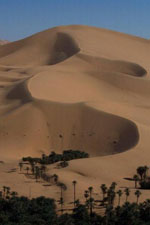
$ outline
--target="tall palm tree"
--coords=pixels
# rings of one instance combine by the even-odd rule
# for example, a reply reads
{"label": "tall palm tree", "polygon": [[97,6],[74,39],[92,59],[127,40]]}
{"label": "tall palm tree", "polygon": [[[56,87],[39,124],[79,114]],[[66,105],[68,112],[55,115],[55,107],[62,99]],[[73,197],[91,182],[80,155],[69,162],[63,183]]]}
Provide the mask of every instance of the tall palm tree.
{"label": "tall palm tree", "polygon": [[11,196],[12,198],[16,198],[18,194],[18,193],[13,191],[12,193],[11,191]]}
{"label": "tall palm tree", "polygon": [[58,181],[58,175],[56,174],[53,175],[54,181],[56,184]]}
{"label": "tall palm tree", "polygon": [[108,205],[113,206],[116,194],[113,188],[111,187],[110,187],[107,192],[108,201]]}
{"label": "tall palm tree", "polygon": [[123,190],[119,190],[117,191],[118,197],[118,206],[120,206],[120,202],[122,194],[123,194],[122,191]]}
{"label": "tall palm tree", "polygon": [[103,201],[107,192],[107,188],[105,184],[102,184],[100,187],[102,191],[103,197]]}
{"label": "tall palm tree", "polygon": [[30,162],[31,170],[31,171],[34,176],[35,170],[35,163],[34,162]]}
{"label": "tall palm tree", "polygon": [[136,173],[133,177],[133,179],[135,182],[135,188],[137,188],[137,182],[139,181],[139,177]]}
{"label": "tall palm tree", "polygon": [[146,174],[147,168],[146,166],[141,166],[137,168],[137,174],[139,174],[140,178],[141,178],[141,182],[145,176],[146,178]]}
{"label": "tall palm tree", "polygon": [[90,191],[86,190],[85,189],[84,196],[86,200],[86,203],[89,196],[89,192]]}
{"label": "tall palm tree", "polygon": [[63,206],[64,202],[63,195],[63,188],[64,188],[62,183],[60,183],[60,201],[59,202],[61,206],[61,212],[63,215]]}
{"label": "tall palm tree", "polygon": [[146,166],[144,166],[144,171],[145,169],[144,174],[144,179],[145,181],[147,177],[147,173],[149,168]]}
{"label": "tall palm tree", "polygon": [[75,207],[76,195],[76,187],[77,181],[73,180],[75,181],[72,181],[74,192],[74,209]]}
{"label": "tall palm tree", "polygon": [[45,174],[46,168],[46,167],[47,166],[43,165],[42,164],[41,169]]}
{"label": "tall palm tree", "polygon": [[126,199],[126,203],[130,194],[130,192],[129,188],[125,188],[124,193],[125,191]]}
{"label": "tall palm tree", "polygon": [[38,166],[37,166],[35,166],[35,177],[37,183],[40,173],[39,168]]}
{"label": "tall palm tree", "polygon": [[29,169],[31,168],[27,167],[26,168],[27,176],[29,173]]}
{"label": "tall palm tree", "polygon": [[117,183],[116,182],[112,182],[112,183],[110,187],[112,190],[115,190]]}
{"label": "tall palm tree", "polygon": [[10,187],[6,187],[6,197],[8,200],[10,192]]}
{"label": "tall palm tree", "polygon": [[5,186],[3,186],[3,196],[5,199],[7,187]]}
{"label": "tall palm tree", "polygon": [[92,198],[89,198],[88,202],[89,201],[90,215],[91,217],[93,213],[94,202],[94,198],[90,197]]}
{"label": "tall palm tree", "polygon": [[19,163],[20,172],[22,170],[23,164],[24,163],[20,162]]}
{"label": "tall palm tree", "polygon": [[137,191],[136,189],[135,194],[137,198],[137,202],[136,202],[138,205],[139,198],[141,194],[141,193],[138,189]]}
{"label": "tall palm tree", "polygon": [[89,194],[90,198],[92,198],[92,194],[93,188],[91,185],[88,189],[89,190]]}

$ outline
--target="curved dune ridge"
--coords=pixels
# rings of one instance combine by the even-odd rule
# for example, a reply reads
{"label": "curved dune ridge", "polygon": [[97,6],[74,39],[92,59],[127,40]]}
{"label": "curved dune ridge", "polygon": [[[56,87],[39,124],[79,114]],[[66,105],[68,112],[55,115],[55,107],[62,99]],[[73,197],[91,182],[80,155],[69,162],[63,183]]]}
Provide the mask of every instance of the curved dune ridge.
{"label": "curved dune ridge", "polygon": [[[131,95],[130,82],[137,83],[139,78],[145,75],[148,77],[147,70],[138,58],[134,56],[134,43],[137,42],[137,48],[141,49],[147,42],[143,39],[135,38],[125,35],[105,30],[81,26],[70,26],[66,27],[58,27],[44,31],[22,40],[5,45],[0,47],[0,84],[1,102],[0,113],[3,117],[0,136],[1,148],[6,148],[4,134],[7,133],[6,138],[8,139],[7,148],[8,156],[22,156],[28,153],[35,155],[43,151],[48,152],[52,149],[59,152],[65,149],[78,149],[86,151],[92,156],[99,156],[112,154],[122,152],[130,149],[138,143],[139,137],[138,128],[133,118],[119,114],[119,107],[116,116],[114,112],[105,108],[105,101],[109,104],[117,102],[121,105],[125,103],[129,100],[130,104],[135,104],[134,95],[140,94],[141,88],[134,89],[134,87]],[[38,118],[39,123],[42,124],[43,130],[35,125],[28,114],[29,111],[33,112],[38,110],[40,115]],[[40,134],[42,136],[41,141],[38,145],[38,150],[35,137]],[[133,60],[129,61],[124,54],[121,54],[125,49]],[[23,139],[26,143],[21,152],[18,148]],[[13,155],[12,146],[17,149],[17,155]],[[26,123],[28,126],[24,127],[24,119],[27,113]],[[20,127],[22,126],[23,134],[19,134]],[[110,47],[111,40],[114,40],[114,44]],[[6,118],[12,119],[11,124]],[[110,56],[114,50],[114,57]],[[11,139],[10,137],[10,123],[11,125]],[[100,107],[95,109],[95,104]],[[28,135],[31,129],[32,135]],[[35,124],[37,120],[35,113]],[[60,141],[59,135],[63,137]],[[125,47],[120,44],[123,42]],[[20,118],[21,122],[17,122]],[[13,145],[12,140],[15,140]],[[123,84],[120,77],[122,77]]]}
{"label": "curved dune ridge", "polygon": [[75,160],[70,161],[68,167],[60,170],[51,167],[50,174],[58,174],[59,180],[67,185],[67,192],[64,198],[72,196],[71,180],[78,180],[78,195],[83,196],[83,191],[93,184],[95,190],[102,183],[109,184],[113,181],[119,182],[120,187],[128,186],[122,178],[127,177],[132,177],[139,165],[149,165],[149,146],[150,130],[149,125],[150,105],[149,101],[150,97],[150,66],[149,62],[150,54],[150,44],[148,40],[108,30],[93,27],[73,25],[52,28],[21,40],[0,46],[0,140],[0,158],[6,162],[0,170],[2,180],[1,184],[15,187],[15,190],[24,195],[28,195],[28,189],[32,186],[35,191],[33,196],[46,195],[54,197],[58,196],[58,190],[52,186],[47,189],[39,183],[33,184],[28,184],[28,180],[23,180],[22,175],[5,173],[10,166],[16,167],[15,161],[24,156],[38,156],[44,153],[49,154],[50,151],[61,152],[67,149],[82,150],[89,153],[91,157],[89,159]]}

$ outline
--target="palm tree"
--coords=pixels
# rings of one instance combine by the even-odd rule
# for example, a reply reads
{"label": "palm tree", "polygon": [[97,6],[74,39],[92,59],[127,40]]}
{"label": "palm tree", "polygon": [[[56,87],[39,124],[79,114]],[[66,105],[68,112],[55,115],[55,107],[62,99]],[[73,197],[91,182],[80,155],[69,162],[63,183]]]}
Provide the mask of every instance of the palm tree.
{"label": "palm tree", "polygon": [[74,209],[75,207],[76,195],[76,187],[77,181],[73,180],[75,181],[72,181],[73,186],[74,190]]}
{"label": "palm tree", "polygon": [[35,178],[37,183],[39,176],[40,172],[39,171],[39,167],[37,166],[35,166]]}
{"label": "palm tree", "polygon": [[137,202],[136,202],[138,205],[139,196],[140,198],[141,193],[138,189],[137,191],[136,189],[135,194],[137,198]]}
{"label": "palm tree", "polygon": [[112,182],[112,183],[110,187],[112,190],[115,190],[117,183],[116,182]]}
{"label": "palm tree", "polygon": [[103,201],[107,192],[107,188],[105,184],[102,184],[100,187],[102,191],[103,197]]}
{"label": "palm tree", "polygon": [[46,158],[46,156],[43,152],[42,156],[42,160],[45,160]]}
{"label": "palm tree", "polygon": [[108,225],[109,217],[110,217],[112,213],[113,207],[112,205],[108,205],[106,206],[105,215],[105,224]]}
{"label": "palm tree", "polygon": [[89,198],[89,202],[90,212],[90,216],[92,216],[93,212],[94,202],[94,198],[90,197],[92,198]]}
{"label": "palm tree", "polygon": [[85,189],[84,196],[86,200],[86,203],[89,196],[89,192],[90,191],[86,190]]}
{"label": "palm tree", "polygon": [[56,174],[53,175],[54,181],[56,184],[58,181],[58,175]]}
{"label": "palm tree", "polygon": [[63,185],[64,184],[60,183],[60,201],[59,202],[61,206],[61,212],[63,215],[63,206],[64,202],[63,197]]}
{"label": "palm tree", "polygon": [[113,206],[116,194],[113,188],[111,187],[110,187],[107,192],[108,202],[109,205]]}
{"label": "palm tree", "polygon": [[20,172],[22,170],[23,164],[21,161],[19,164]]}
{"label": "palm tree", "polygon": [[130,194],[130,192],[129,188],[127,188],[124,190],[126,197],[126,203]]}
{"label": "palm tree", "polygon": [[90,198],[86,201],[86,205],[90,212],[90,217],[93,213],[94,202],[94,198],[90,197],[92,198]]}
{"label": "palm tree", "polygon": [[122,194],[123,194],[122,191],[123,190],[119,190],[117,191],[118,197],[118,206],[120,206],[120,202]]}
{"label": "palm tree", "polygon": [[80,204],[80,200],[78,199],[76,200],[75,201],[75,205],[77,208]]}
{"label": "palm tree", "polygon": [[27,174],[28,176],[29,170],[31,168],[27,167],[26,167]]}
{"label": "palm tree", "polygon": [[3,195],[5,199],[7,187],[5,186],[3,186]]}
{"label": "palm tree", "polygon": [[12,193],[11,191],[11,197],[13,198],[17,197],[18,193],[13,191]]}
{"label": "palm tree", "polygon": [[6,197],[8,200],[10,192],[10,187],[6,187]]}
{"label": "palm tree", "polygon": [[146,166],[141,166],[137,168],[137,175],[138,173],[141,179],[142,182],[143,178],[144,176],[146,179],[146,174],[147,168]]}
{"label": "palm tree", "polygon": [[32,162],[30,162],[31,167],[31,171],[34,176],[35,170],[35,164]]}
{"label": "palm tree", "polygon": [[46,169],[46,166],[44,165],[41,166],[41,171],[45,173]]}
{"label": "palm tree", "polygon": [[144,180],[146,180],[147,176],[147,172],[149,168],[146,166],[144,166],[144,171],[145,169],[144,174]]}
{"label": "palm tree", "polygon": [[88,189],[89,191],[89,195],[91,199],[92,197],[92,195],[93,187],[90,186]]}
{"label": "palm tree", "polygon": [[135,188],[137,188],[137,182],[139,181],[139,177],[136,173],[133,177],[133,179],[135,182]]}

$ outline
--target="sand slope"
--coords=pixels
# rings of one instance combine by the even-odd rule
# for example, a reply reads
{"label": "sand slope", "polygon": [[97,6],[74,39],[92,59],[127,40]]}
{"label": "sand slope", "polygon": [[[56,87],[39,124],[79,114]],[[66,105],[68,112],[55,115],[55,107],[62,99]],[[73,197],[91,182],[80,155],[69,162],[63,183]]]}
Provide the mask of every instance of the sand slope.
{"label": "sand slope", "polygon": [[8,43],[10,41],[4,40],[0,40],[0,45],[3,45]]}
{"label": "sand slope", "polygon": [[[71,190],[70,182],[74,179],[77,179],[79,184],[79,194],[82,194],[84,188],[91,184],[95,187],[104,182],[109,183],[114,179],[121,185],[127,185],[123,178],[124,177],[132,176],[138,165],[149,165],[149,144],[150,130],[149,123],[150,105],[149,101],[150,95],[150,80],[149,76],[150,68],[149,64],[150,50],[150,44],[148,40],[120,33],[92,27],[74,25],[58,27],[44,31],[22,40],[4,45],[0,47],[0,114],[1,118],[0,125],[0,155],[2,160],[9,162],[28,155],[37,156],[44,152],[48,153],[52,151],[60,152],[65,149],[77,149],[86,151],[93,157],[89,159],[79,160],[75,160],[71,162],[69,167],[60,171],[49,171],[57,173],[62,181],[68,185],[69,190]],[[41,188],[37,193],[41,194]],[[68,191],[68,195],[72,193]]]}

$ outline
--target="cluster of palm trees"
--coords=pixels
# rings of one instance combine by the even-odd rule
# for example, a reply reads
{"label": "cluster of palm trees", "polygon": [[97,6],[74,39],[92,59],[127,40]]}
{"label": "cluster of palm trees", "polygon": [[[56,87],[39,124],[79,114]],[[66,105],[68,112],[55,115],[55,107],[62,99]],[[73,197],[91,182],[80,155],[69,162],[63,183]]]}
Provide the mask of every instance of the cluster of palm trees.
{"label": "cluster of palm trees", "polygon": [[[93,187],[91,186],[86,190],[84,192],[85,204],[88,209],[89,209],[90,215],[92,215],[93,211],[94,208],[98,206],[99,208],[108,208],[109,206],[113,207],[116,197],[118,198],[118,206],[120,206],[121,198],[124,193],[126,197],[125,203],[126,202],[128,202],[128,200],[130,193],[130,189],[128,188],[123,189],[125,190],[118,189],[120,190],[116,190],[117,183],[113,181],[109,188],[104,184],[101,185],[100,188],[102,195],[102,199],[100,200],[95,200],[93,197]],[[72,182],[73,186],[73,202],[74,208],[78,206],[80,204],[80,200],[76,198],[76,191],[77,181],[73,180]],[[64,199],[63,196],[63,190],[61,186],[60,187],[61,189],[60,194],[60,198],[59,203],[61,206],[61,212],[63,212]],[[138,204],[141,193],[139,190],[136,190],[134,194],[135,194],[136,198],[136,203]],[[98,202],[98,205],[97,204]]]}
{"label": "cluster of palm trees", "polygon": [[18,193],[14,191],[11,191],[11,188],[7,186],[3,186],[3,190],[1,191],[0,192],[0,198],[7,199],[12,198],[10,197],[14,198],[12,197],[17,197],[18,195]]}
{"label": "cluster of palm trees", "polygon": [[33,175],[37,183],[39,179],[42,179],[47,182],[51,182],[57,184],[58,182],[58,175],[56,174],[51,175],[51,176],[46,174],[46,169],[47,169],[46,165],[40,165],[37,163],[35,163],[31,161],[26,167],[23,166],[27,164],[26,163],[20,162],[19,164],[20,172],[24,169],[26,171],[26,175]]}
{"label": "cluster of palm trees", "polygon": [[[117,197],[118,199],[118,206],[120,206],[121,198],[123,194],[126,196],[126,200],[124,201],[128,202],[128,199],[130,194],[130,190],[128,187],[123,190],[116,190],[116,186],[117,186],[116,182],[112,182],[112,183],[109,188],[104,184],[101,185],[100,188],[102,195],[103,196],[101,200],[95,200],[93,197],[93,187],[90,187],[86,190],[84,192],[85,203],[91,214],[96,203],[99,202],[99,206],[105,207],[108,206],[113,206],[116,199]],[[26,175],[34,175],[36,182],[41,178],[47,182],[52,182],[60,187],[60,196],[59,203],[61,206],[61,211],[63,212],[64,199],[63,196],[63,191],[67,189],[67,188],[63,183],[59,182],[59,179],[57,174],[49,175],[46,174],[46,165],[41,164],[30,161],[25,168],[24,167],[24,163],[26,166],[26,163],[20,162],[19,164],[20,172],[21,172],[23,168],[26,170]],[[133,176],[133,180],[135,181],[135,188],[137,188],[137,183],[140,181],[146,180],[147,178],[147,173],[148,167],[146,166],[142,166],[144,167],[139,167],[137,168],[137,172],[138,173]],[[74,208],[81,203],[76,197],[76,191],[77,181],[73,180],[75,181],[72,181],[73,187],[73,202]],[[138,204],[141,193],[138,189],[134,193],[136,197],[136,203]]]}
{"label": "cluster of palm trees", "polygon": [[137,188],[139,186],[144,189],[144,188],[146,189],[150,189],[150,177],[148,176],[148,172],[149,168],[146,166],[139,166],[136,171],[137,172],[133,177],[133,179],[135,183],[135,188]]}
{"label": "cluster of palm trees", "polygon": [[[128,200],[128,198],[130,194],[130,190],[129,188],[125,188],[123,192],[121,189],[120,189],[116,191],[115,192],[115,188],[117,184],[114,181],[108,189],[107,186],[104,184],[103,183],[100,187],[102,191],[103,197],[103,205],[106,201],[107,204],[112,204],[110,205],[114,204],[114,201],[116,197],[117,194],[118,196],[118,206],[120,206],[121,196],[122,198],[123,193],[125,194],[126,198],[126,203]],[[136,204],[137,203],[138,203],[139,198],[141,194],[142,193],[138,190],[136,190],[135,193],[134,193],[137,198]]]}

